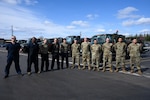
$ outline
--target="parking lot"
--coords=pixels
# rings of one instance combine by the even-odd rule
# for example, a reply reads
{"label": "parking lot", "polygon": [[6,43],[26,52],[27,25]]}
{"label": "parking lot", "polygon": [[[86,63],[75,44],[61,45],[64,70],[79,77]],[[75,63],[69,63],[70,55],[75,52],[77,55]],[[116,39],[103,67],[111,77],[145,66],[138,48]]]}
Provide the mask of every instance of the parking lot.
{"label": "parking lot", "polygon": [[[26,71],[27,67],[27,54],[21,53],[20,56],[20,65],[24,76],[18,76],[15,71],[14,65],[13,63],[10,69],[10,77],[6,79],[3,79],[6,62],[7,53],[4,48],[0,48],[0,65],[1,63],[0,72],[1,77],[0,80],[0,96],[1,100],[28,100],[26,99],[33,100],[86,100],[121,100],[149,100],[150,96],[150,65],[149,67],[150,61],[150,51],[145,54],[141,54],[142,59],[141,64],[143,75],[138,75],[137,73],[131,74],[129,71],[124,73],[120,71],[119,73],[111,73],[107,71],[105,72],[100,71],[100,72],[84,70],[72,69],[67,69],[51,71],[45,72],[40,74],[36,74],[34,73],[34,69],[32,66],[32,72],[33,72],[31,76],[28,76]],[[126,60],[126,67],[128,70],[129,64],[129,60]],[[39,68],[40,66],[40,57],[39,55]],[[49,60],[51,66],[51,56]],[[69,58],[70,64],[71,66],[71,58]],[[115,61],[113,61],[113,65],[115,66]]]}

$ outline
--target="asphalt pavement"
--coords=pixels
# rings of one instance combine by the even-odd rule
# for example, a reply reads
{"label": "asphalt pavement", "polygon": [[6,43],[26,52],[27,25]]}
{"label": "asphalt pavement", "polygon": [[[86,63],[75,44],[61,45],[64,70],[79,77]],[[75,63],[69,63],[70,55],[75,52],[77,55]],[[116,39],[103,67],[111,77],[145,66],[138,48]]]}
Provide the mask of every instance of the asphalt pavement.
{"label": "asphalt pavement", "polygon": [[[34,73],[34,68],[32,65],[32,71],[33,73],[29,76],[28,76],[26,71],[27,67],[27,55],[25,54],[21,54],[20,57],[20,65],[24,76],[20,76],[16,74],[15,68],[13,63],[10,69],[10,74],[8,78],[7,79],[3,79],[4,75],[4,69],[5,69],[7,53],[4,51],[0,50],[0,76],[1,74],[0,81],[0,99],[3,100],[149,100],[150,98],[150,79],[149,75],[150,71],[149,60],[150,60],[148,54],[150,53],[143,55],[144,62],[141,63],[144,72],[143,75],[139,75],[135,73],[133,75],[129,72],[124,73],[120,71],[119,73],[112,73],[108,71],[104,72],[100,72],[85,70],[78,70],[77,68],[73,69],[68,68],[57,70],[45,72],[38,74]],[[39,59],[39,69],[40,67],[40,57]],[[51,64],[51,58],[50,60],[50,66]]]}

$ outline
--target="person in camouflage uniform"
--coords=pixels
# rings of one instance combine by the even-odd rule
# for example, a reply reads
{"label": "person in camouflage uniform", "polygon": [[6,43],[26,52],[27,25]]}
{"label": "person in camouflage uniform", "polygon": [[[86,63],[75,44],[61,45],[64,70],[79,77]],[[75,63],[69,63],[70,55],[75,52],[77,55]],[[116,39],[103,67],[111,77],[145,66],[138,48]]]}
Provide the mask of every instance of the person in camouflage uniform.
{"label": "person in camouflage uniform", "polygon": [[91,70],[90,59],[90,44],[87,39],[88,38],[84,38],[84,43],[83,41],[81,45],[82,53],[82,57],[83,69],[82,67],[83,71],[86,67],[85,68],[86,65],[86,61],[88,65],[88,70]]}
{"label": "person in camouflage uniform", "polygon": [[122,37],[118,38],[118,42],[114,45],[114,49],[116,52],[116,68],[115,72],[118,72],[119,70],[119,64],[121,63],[122,68],[123,72],[127,71],[125,69],[125,59],[127,46],[126,43],[122,42],[122,38],[120,38]]}
{"label": "person in camouflage uniform", "polygon": [[40,46],[41,60],[41,72],[43,72],[44,64],[45,62],[46,67],[46,71],[48,71],[49,65],[49,52],[48,54],[49,50],[48,52],[49,48],[48,44],[47,39],[44,39],[42,45]]}
{"label": "person in camouflage uniform", "polygon": [[103,70],[101,71],[105,72],[106,68],[106,63],[108,59],[108,65],[110,68],[110,72],[113,72],[112,67],[112,48],[113,44],[111,43],[110,42],[109,38],[106,38],[106,42],[102,45],[103,57]]}
{"label": "person in camouflage uniform", "polygon": [[[100,61],[101,49],[101,45],[99,44],[97,44],[97,40],[95,38],[94,43],[95,44],[91,45],[91,46],[92,60],[92,64],[93,70],[94,72],[96,68],[98,72],[99,70]],[[96,64],[96,65],[95,66],[95,64]]]}
{"label": "person in camouflage uniform", "polygon": [[77,40],[74,40],[74,42],[71,46],[72,54],[72,63],[73,61],[72,70],[75,66],[75,63],[77,59],[78,69],[80,69],[80,44],[77,43]]}
{"label": "person in camouflage uniform", "polygon": [[140,52],[142,49],[141,44],[139,44],[137,43],[137,39],[133,39],[131,44],[129,44],[128,49],[129,54],[130,58],[130,63],[131,73],[135,72],[134,71],[134,65],[135,63],[138,70],[138,74],[140,74],[141,76],[142,73],[140,65]]}
{"label": "person in camouflage uniform", "polygon": [[66,41],[65,37],[63,40],[63,44],[62,42],[60,46],[61,54],[61,59],[62,57],[61,62],[61,67],[63,70],[63,66],[64,58],[66,59],[66,68],[70,67],[69,66],[68,57],[69,46],[66,42]]}

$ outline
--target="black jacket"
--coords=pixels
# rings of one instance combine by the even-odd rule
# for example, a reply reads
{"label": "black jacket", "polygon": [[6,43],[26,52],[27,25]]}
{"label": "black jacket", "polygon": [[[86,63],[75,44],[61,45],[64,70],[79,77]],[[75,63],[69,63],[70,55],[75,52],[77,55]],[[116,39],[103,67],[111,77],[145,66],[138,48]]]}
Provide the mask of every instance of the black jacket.
{"label": "black jacket", "polygon": [[52,54],[59,54],[59,51],[60,47],[59,43],[53,43],[51,48],[52,50]]}
{"label": "black jacket", "polygon": [[28,55],[34,57],[34,56],[38,56],[39,50],[39,45],[36,43],[34,43],[30,42],[27,47],[28,49]]}
{"label": "black jacket", "polygon": [[19,51],[21,47],[19,43],[16,43],[14,44],[11,43],[6,46],[6,50],[8,50],[8,57],[7,55],[8,59],[12,59],[19,58]]}

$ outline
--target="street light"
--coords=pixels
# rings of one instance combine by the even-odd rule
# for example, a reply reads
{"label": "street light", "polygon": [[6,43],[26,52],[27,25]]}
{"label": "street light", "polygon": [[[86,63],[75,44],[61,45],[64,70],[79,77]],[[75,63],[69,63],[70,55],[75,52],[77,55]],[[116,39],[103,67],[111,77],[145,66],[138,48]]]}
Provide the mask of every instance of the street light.
{"label": "street light", "polygon": [[11,27],[12,35],[13,37],[13,24]]}

